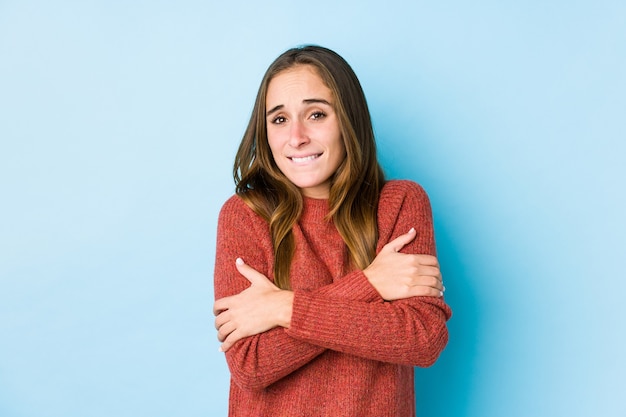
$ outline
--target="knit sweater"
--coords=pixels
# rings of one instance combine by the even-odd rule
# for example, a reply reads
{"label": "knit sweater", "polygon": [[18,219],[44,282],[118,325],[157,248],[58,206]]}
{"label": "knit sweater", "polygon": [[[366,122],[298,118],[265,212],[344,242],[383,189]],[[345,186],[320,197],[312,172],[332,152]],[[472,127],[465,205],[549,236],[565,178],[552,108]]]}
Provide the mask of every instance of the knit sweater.
{"label": "knit sweater", "polygon": [[[303,212],[294,229],[296,248],[290,271],[291,284],[294,296],[290,329],[279,327],[238,341],[224,354],[231,372],[229,414],[233,417],[251,416],[413,417],[415,413],[413,366],[431,366],[446,345],[448,337],[446,322],[452,313],[441,297],[417,297],[389,302],[383,300],[361,270],[351,269],[348,249],[332,222],[323,219],[329,210],[328,200],[305,198]],[[215,299],[240,293],[250,284],[235,268],[235,259],[239,257],[272,280],[274,256],[268,223],[254,212],[237,196],[233,196],[223,206],[219,216],[215,270]],[[414,227],[418,236],[400,252],[436,255],[431,210],[427,195],[419,185],[409,181],[388,181],[381,192],[378,211],[378,253],[385,244]]]}

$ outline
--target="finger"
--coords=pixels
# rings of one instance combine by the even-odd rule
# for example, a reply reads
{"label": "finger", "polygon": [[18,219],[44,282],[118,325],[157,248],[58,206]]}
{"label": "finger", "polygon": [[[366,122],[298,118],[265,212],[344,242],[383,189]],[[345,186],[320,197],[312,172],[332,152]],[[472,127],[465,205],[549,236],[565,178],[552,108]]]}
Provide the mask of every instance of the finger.
{"label": "finger", "polygon": [[422,296],[439,297],[443,297],[443,291],[439,289],[428,286],[415,286],[410,289],[411,294],[414,296]]}
{"label": "finger", "polygon": [[220,347],[220,351],[222,352],[226,352],[239,340],[243,338],[243,336],[236,330],[235,330],[229,334],[223,342]]}
{"label": "finger", "polygon": [[443,282],[438,279],[434,277],[430,276],[422,276],[414,280],[411,286],[414,287],[429,287],[434,289],[438,291],[443,291]]}
{"label": "finger", "polygon": [[220,342],[224,342],[227,337],[233,332],[236,330],[236,325],[231,321],[229,321],[221,326],[218,331],[217,337]]}
{"label": "finger", "polygon": [[269,281],[264,275],[248,265],[240,258],[236,258],[236,264],[237,270],[252,284],[261,284],[265,283]]}
{"label": "finger", "polygon": [[228,309],[230,297],[225,297],[215,301],[213,309],[213,313],[216,317],[217,316],[222,312]]}
{"label": "finger", "polygon": [[228,314],[228,310],[225,310],[218,315],[214,321],[216,330],[219,330],[220,327],[230,319],[230,315]]}
{"label": "finger", "polygon": [[439,268],[434,267],[430,266],[421,266],[418,268],[418,272],[420,276],[431,277],[440,281],[442,280],[441,275]]}
{"label": "finger", "polygon": [[437,257],[431,255],[425,254],[416,254],[417,259],[420,264],[423,265],[439,267],[439,265]]}
{"label": "finger", "polygon": [[416,237],[416,232],[414,228],[410,228],[409,232],[399,236],[393,240],[386,244],[384,248],[391,250],[395,252],[399,252],[404,246],[412,241]]}

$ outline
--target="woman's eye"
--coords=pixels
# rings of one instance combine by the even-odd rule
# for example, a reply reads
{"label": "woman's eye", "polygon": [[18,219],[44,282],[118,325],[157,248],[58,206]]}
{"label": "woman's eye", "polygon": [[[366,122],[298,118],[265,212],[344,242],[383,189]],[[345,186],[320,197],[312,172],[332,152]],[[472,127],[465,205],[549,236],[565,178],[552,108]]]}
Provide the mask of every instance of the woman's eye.
{"label": "woman's eye", "polygon": [[326,116],[325,113],[321,112],[314,112],[311,116],[311,117],[313,120],[317,120],[322,118]]}
{"label": "woman's eye", "polygon": [[286,119],[282,116],[275,117],[272,121],[273,124],[280,124],[284,123]]}

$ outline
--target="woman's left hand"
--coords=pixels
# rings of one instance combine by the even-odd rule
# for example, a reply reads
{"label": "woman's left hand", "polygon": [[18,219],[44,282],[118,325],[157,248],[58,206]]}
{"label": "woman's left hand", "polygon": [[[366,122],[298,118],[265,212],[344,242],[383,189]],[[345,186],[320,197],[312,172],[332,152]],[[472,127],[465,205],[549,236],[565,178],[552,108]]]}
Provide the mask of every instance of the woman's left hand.
{"label": "woman's left hand", "polygon": [[213,312],[216,317],[215,326],[218,331],[218,338],[221,343],[220,350],[226,352],[236,342],[246,337],[258,334],[279,326],[288,328],[290,324],[293,301],[293,292],[279,289],[267,277],[246,264],[239,257],[235,263],[238,270],[252,285],[238,294],[220,299],[215,302]]}

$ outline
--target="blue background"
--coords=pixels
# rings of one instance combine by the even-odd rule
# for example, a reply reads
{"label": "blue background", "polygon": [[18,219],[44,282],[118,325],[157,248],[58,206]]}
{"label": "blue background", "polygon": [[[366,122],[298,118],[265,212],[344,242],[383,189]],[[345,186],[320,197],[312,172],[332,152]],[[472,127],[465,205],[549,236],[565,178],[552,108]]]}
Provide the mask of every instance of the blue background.
{"label": "blue background", "polygon": [[416,371],[418,416],[624,416],[624,295],[626,139],[626,4],[619,1],[346,1],[286,2],[132,1],[0,1],[0,417],[60,416],[226,416],[228,374],[212,324],[212,275],[216,220],[221,203],[234,192],[230,168],[264,70],[281,51],[301,43],[317,43],[334,49],[347,59],[360,77],[371,107],[382,160],[389,177],[416,179],[429,192],[434,211],[440,259],[453,312],[450,343],[435,367]]}

